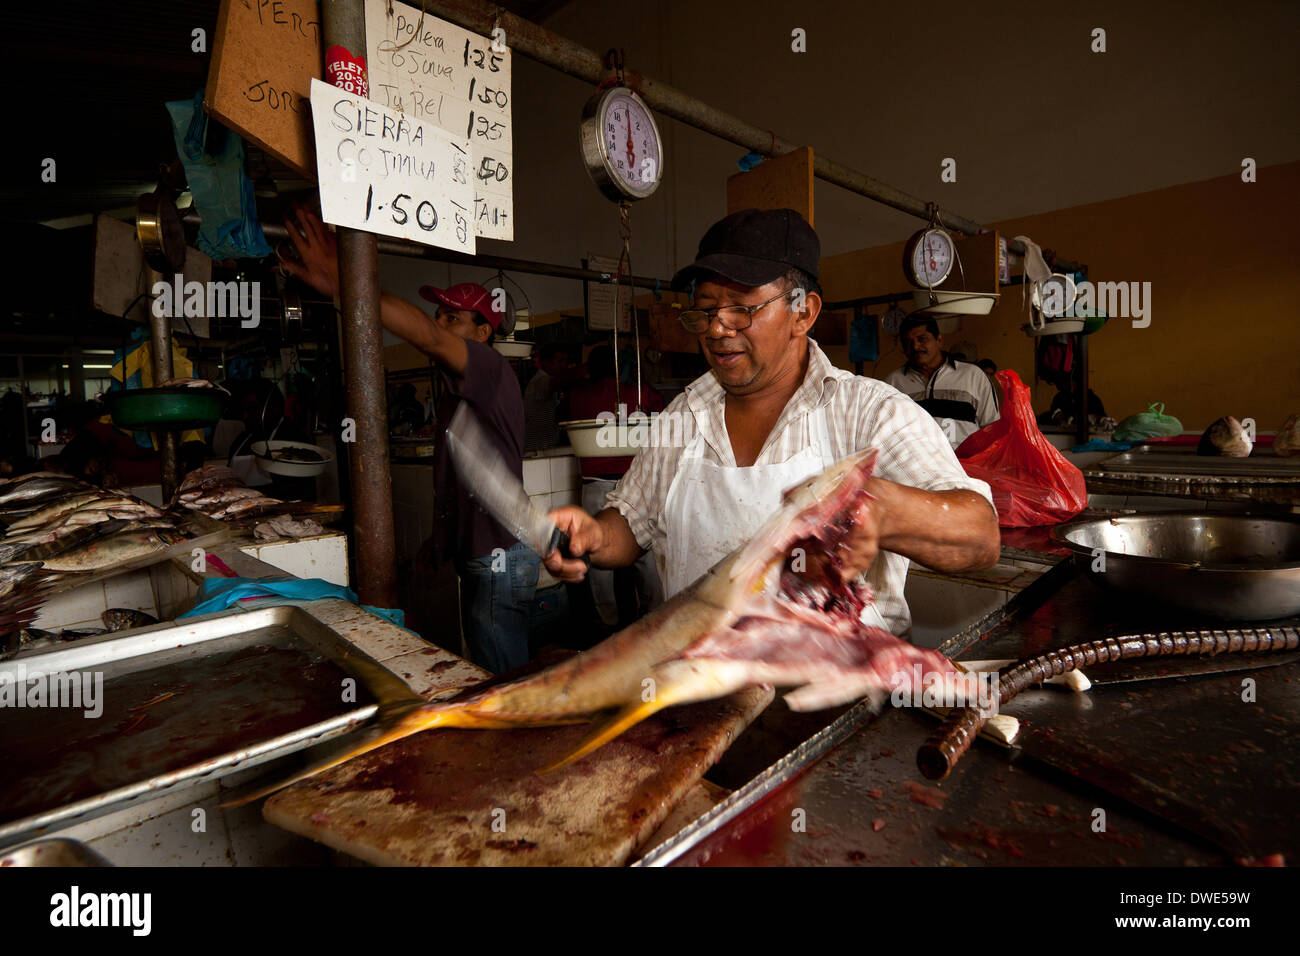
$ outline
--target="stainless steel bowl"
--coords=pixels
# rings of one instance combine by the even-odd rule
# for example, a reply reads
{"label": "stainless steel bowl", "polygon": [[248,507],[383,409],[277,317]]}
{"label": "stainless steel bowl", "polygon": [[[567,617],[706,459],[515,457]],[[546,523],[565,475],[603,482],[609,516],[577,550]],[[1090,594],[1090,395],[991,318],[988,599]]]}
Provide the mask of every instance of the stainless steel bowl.
{"label": "stainless steel bowl", "polygon": [[0,852],[0,867],[58,867],[81,866],[106,867],[113,866],[105,857],[78,840],[67,838],[46,838]]}
{"label": "stainless steel bowl", "polygon": [[1070,550],[1089,575],[1102,585],[1222,619],[1240,621],[1272,620],[1300,614],[1300,517],[1170,512],[1084,520],[1054,528],[1051,536]]}

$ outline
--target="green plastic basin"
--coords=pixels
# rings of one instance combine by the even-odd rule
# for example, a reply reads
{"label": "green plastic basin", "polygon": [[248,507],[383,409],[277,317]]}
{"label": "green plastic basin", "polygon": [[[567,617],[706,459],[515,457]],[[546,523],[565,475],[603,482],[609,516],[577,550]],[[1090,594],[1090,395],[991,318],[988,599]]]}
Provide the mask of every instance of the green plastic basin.
{"label": "green plastic basin", "polygon": [[154,431],[161,430],[183,430],[209,427],[220,420],[225,396],[216,390],[181,387],[176,388],[134,389],[110,391],[103,395],[114,424],[123,428]]}

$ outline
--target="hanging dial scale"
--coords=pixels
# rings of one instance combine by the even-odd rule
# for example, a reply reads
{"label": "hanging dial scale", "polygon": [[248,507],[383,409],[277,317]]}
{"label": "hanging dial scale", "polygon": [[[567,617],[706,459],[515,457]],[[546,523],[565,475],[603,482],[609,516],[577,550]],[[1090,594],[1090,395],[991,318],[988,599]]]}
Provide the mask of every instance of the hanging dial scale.
{"label": "hanging dial scale", "polygon": [[596,93],[585,105],[580,126],[580,145],[584,163],[591,178],[606,197],[616,202],[634,201],[647,198],[656,191],[663,177],[663,149],[657,125],[649,108],[637,94],[625,86],[617,85]]}
{"label": "hanging dial scale", "polygon": [[953,240],[949,233],[935,223],[912,235],[905,245],[903,259],[904,274],[914,287],[931,289],[942,285],[949,277],[956,258]]}
{"label": "hanging dial scale", "polygon": [[582,156],[589,175],[603,194],[619,206],[622,249],[616,278],[615,317],[613,325],[616,395],[621,403],[618,332],[622,310],[622,276],[627,276],[636,359],[635,392],[630,406],[639,410],[642,396],[639,332],[630,259],[630,203],[651,196],[663,178],[663,149],[658,127],[648,106],[635,92],[623,85],[621,52],[618,56],[618,83],[595,93],[585,104],[579,131]]}

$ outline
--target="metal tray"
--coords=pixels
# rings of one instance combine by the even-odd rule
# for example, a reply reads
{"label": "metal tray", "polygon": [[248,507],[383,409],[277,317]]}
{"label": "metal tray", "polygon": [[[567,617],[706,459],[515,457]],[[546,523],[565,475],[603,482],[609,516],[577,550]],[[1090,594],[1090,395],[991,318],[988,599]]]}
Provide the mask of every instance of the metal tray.
{"label": "metal tray", "polygon": [[[101,715],[88,718],[84,707],[0,707],[0,825],[0,846],[5,846],[136,804],[201,781],[211,781],[336,737],[372,718],[381,702],[412,694],[405,684],[300,607],[280,606],[248,611],[223,612],[80,641],[65,649],[22,655],[0,664],[0,681],[42,674],[102,674]],[[342,680],[355,679],[355,700],[344,701]]]}
{"label": "metal tray", "polygon": [[1300,457],[1287,458],[1278,456],[1269,449],[1257,449],[1247,458],[1234,458],[1196,455],[1194,448],[1183,446],[1142,445],[1098,462],[1083,470],[1086,476],[1122,479],[1254,484],[1252,483],[1300,482]]}

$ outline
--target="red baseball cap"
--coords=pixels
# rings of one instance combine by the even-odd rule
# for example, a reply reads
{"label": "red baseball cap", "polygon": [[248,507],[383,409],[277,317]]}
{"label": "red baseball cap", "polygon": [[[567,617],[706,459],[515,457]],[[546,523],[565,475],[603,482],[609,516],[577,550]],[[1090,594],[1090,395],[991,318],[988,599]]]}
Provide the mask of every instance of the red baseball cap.
{"label": "red baseball cap", "polygon": [[423,286],[418,290],[421,297],[428,301],[440,304],[455,310],[467,310],[477,312],[490,324],[494,331],[498,330],[504,317],[503,313],[494,309],[493,295],[486,288],[476,283],[464,282],[442,290],[430,285]]}

